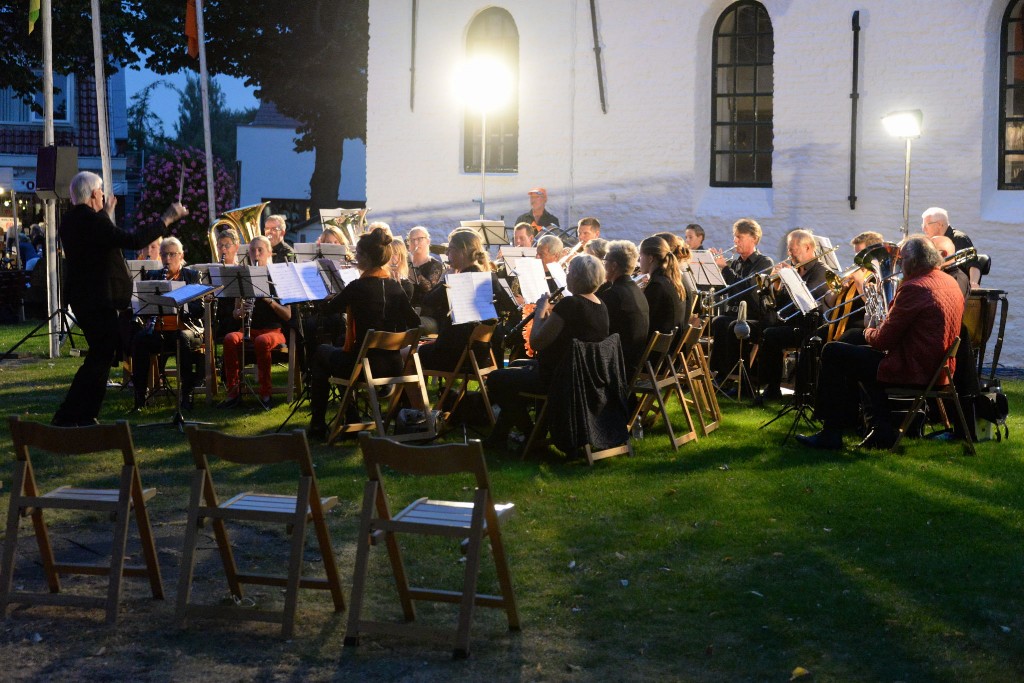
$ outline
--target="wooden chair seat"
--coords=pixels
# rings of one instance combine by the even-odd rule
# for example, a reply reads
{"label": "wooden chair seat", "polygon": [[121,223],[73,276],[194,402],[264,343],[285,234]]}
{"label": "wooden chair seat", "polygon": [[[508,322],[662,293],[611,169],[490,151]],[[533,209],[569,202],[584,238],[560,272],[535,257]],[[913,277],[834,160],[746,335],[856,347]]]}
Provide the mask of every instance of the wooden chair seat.
{"label": "wooden chair seat", "polygon": [[[321,497],[304,432],[247,437],[237,437],[189,426],[186,430],[196,467],[193,477],[178,587],[178,598],[175,621],[183,629],[189,616],[239,619],[281,624],[282,637],[289,638],[293,635],[299,588],[326,590],[331,593],[335,611],[340,612],[345,606],[329,533],[323,512],[337,505],[337,497]],[[231,594],[239,601],[243,596],[243,584],[265,585],[285,588],[284,608],[280,611],[240,609],[234,606],[192,604],[191,595],[200,523],[205,519],[211,519],[216,543]],[[277,523],[286,525],[290,547],[287,574],[277,575],[239,572],[226,524],[227,520],[236,521]],[[292,462],[298,471],[298,490],[296,495],[288,495],[242,492],[221,503],[215,490],[207,455],[240,465],[267,465]],[[324,566],[325,578],[303,577],[303,554],[307,525],[312,525]]]}
{"label": "wooden chair seat", "polygon": [[[411,446],[361,433],[360,444],[368,477],[364,491],[348,624],[345,640],[345,647],[358,646],[363,633],[405,635],[449,642],[454,645],[453,656],[459,659],[468,655],[470,630],[474,608],[478,606],[505,610],[510,630],[519,630],[519,618],[501,533],[501,521],[513,512],[514,504],[495,505],[480,441],[430,446]],[[417,534],[466,539],[461,545],[466,556],[461,590],[457,591],[410,586],[402,557],[402,546],[395,536],[400,533]],[[391,470],[400,475],[450,477],[454,475],[469,475],[475,483],[472,502],[420,498],[392,516],[383,480],[384,470]],[[362,615],[371,546],[379,544],[381,538],[386,546],[404,617],[404,623],[386,622],[364,619]],[[455,630],[416,624],[415,600],[460,604],[459,617]],[[485,540],[489,541],[501,595],[482,594],[476,589]]]}
{"label": "wooden chair seat", "polygon": [[[657,407],[664,421],[670,442],[676,451],[684,443],[697,439],[697,435],[687,401],[683,393],[673,355],[679,353],[679,349],[672,344],[676,334],[654,331],[641,357],[639,366],[631,382],[630,390],[636,397],[635,406],[626,427],[631,430],[650,411]],[[668,403],[674,395],[677,399],[686,422],[686,432],[677,436],[671,422],[668,411]]]}
{"label": "wooden chair seat", "polygon": [[[134,448],[128,423],[122,421],[114,424],[64,428],[23,421],[13,415],[9,422],[15,453],[14,479],[9,504],[3,555],[0,565],[0,615],[5,615],[8,604],[40,604],[104,609],[108,625],[116,622],[124,576],[149,578],[153,599],[163,599],[164,595],[154,540],[146,505],[156,494],[156,489],[143,489],[136,462]],[[52,547],[44,512],[48,509],[72,510],[109,513],[114,526],[112,554],[109,561],[81,562],[58,562]],[[64,485],[40,494],[30,456],[32,449],[44,450],[61,457],[99,453],[114,450],[121,450],[120,486],[116,490]],[[20,519],[31,516],[49,593],[33,593],[12,587]],[[105,597],[61,593],[61,575],[76,575],[108,576],[108,585]],[[129,522],[132,516],[136,519],[144,565],[125,565]]]}

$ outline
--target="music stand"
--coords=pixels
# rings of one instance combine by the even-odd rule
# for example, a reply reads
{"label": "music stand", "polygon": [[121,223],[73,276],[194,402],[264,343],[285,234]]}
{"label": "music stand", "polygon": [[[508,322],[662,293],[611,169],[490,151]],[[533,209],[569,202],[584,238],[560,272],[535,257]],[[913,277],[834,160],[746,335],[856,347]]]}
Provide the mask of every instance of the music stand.
{"label": "music stand", "polygon": [[510,244],[508,233],[508,229],[502,220],[473,220],[471,221],[461,221],[459,225],[463,228],[469,228],[475,230],[479,235],[486,248],[494,246],[505,246]]}
{"label": "music stand", "polygon": [[[175,336],[175,357],[178,370],[178,378],[176,390],[176,407],[175,412],[169,421],[141,424],[139,428],[144,428],[160,426],[177,428],[182,434],[186,425],[210,425],[214,423],[191,420],[185,420],[182,413],[182,374],[183,362],[181,336],[182,318],[182,310],[190,303],[214,291],[214,286],[195,284],[175,288],[162,293],[139,291],[139,299],[144,305],[141,311],[147,311],[146,306],[156,306],[158,315],[166,315],[165,309],[173,309],[177,322],[177,328]],[[168,281],[150,281],[155,284]]]}
{"label": "music stand", "polygon": [[806,284],[797,274],[794,268],[779,270],[780,281],[801,314],[801,330],[803,341],[797,349],[797,366],[793,402],[782,407],[773,418],[761,425],[758,429],[763,429],[790,413],[795,413],[793,421],[783,440],[782,445],[786,444],[801,422],[813,430],[816,426],[813,421],[813,403],[816,384],[817,362],[822,345],[821,338],[813,335],[821,321],[820,314],[816,308],[816,303]]}
{"label": "music stand", "polygon": [[[210,273],[213,286],[221,289],[214,295],[218,298],[228,298],[251,299],[268,297],[272,295],[268,268],[264,266],[223,266],[216,269],[211,268]],[[245,354],[245,343],[249,341],[249,327],[245,325],[243,316],[243,342],[240,347],[241,354],[239,361],[240,375],[244,380]],[[251,385],[247,384],[250,393],[255,393]]]}

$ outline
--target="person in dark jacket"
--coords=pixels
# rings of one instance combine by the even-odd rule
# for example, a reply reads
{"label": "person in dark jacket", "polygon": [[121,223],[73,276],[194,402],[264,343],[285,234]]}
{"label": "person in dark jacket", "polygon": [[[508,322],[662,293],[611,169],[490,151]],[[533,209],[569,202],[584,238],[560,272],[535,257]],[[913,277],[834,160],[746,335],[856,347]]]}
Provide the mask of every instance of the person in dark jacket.
{"label": "person in dark jacket", "polygon": [[180,203],[173,203],[164,212],[160,221],[131,233],[119,229],[110,218],[116,205],[116,197],[104,195],[102,178],[92,172],[79,172],[70,182],[70,195],[73,206],[65,215],[58,230],[66,261],[64,296],[86,339],[89,350],[52,422],[56,426],[76,426],[96,423],[105,394],[111,366],[117,350],[119,337],[118,313],[131,305],[132,283],[122,249],[138,250],[163,234],[171,224],[189,213]]}
{"label": "person in dark jacket", "polygon": [[[311,419],[308,431],[311,438],[322,439],[327,436],[326,410],[330,388],[330,377],[348,377],[352,371],[365,337],[369,330],[394,332],[403,331],[419,327],[419,319],[400,283],[389,277],[388,265],[392,257],[392,237],[384,228],[378,227],[360,237],[355,251],[356,264],[361,272],[360,278],[345,287],[328,305],[329,312],[344,312],[346,316],[346,329],[343,346],[339,348],[328,344],[320,345],[312,357],[310,376],[310,399]],[[393,376],[401,373],[404,363],[400,352],[379,350],[367,358],[376,376]]]}
{"label": "person in dark jacket", "polygon": [[604,261],[607,286],[598,290],[597,295],[607,306],[610,322],[610,334],[619,333],[628,378],[632,377],[635,373],[648,340],[649,318],[649,305],[644,293],[631,278],[639,256],[638,248],[628,240],[616,240],[608,243],[608,251]]}
{"label": "person in dark jacket", "polygon": [[648,280],[643,292],[649,306],[649,324],[647,332],[648,339],[655,331],[669,334],[686,323],[686,293],[682,281],[678,262],[668,243],[662,237],[654,236],[642,241],[639,248],[639,260],[640,272],[648,276]]}

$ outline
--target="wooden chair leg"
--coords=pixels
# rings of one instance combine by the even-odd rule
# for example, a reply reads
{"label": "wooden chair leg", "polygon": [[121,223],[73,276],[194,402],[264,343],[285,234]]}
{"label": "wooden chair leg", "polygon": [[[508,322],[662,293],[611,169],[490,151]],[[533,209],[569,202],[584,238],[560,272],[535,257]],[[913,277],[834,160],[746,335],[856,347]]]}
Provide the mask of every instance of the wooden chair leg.
{"label": "wooden chair leg", "polygon": [[523,456],[532,451],[537,444],[545,438],[547,431],[547,420],[546,416],[548,403],[547,397],[535,399],[541,401],[541,406],[536,417],[536,421],[529,438],[523,450]]}
{"label": "wooden chair leg", "polygon": [[133,506],[144,559],[154,599],[164,599],[164,595],[161,575],[158,558],[147,507],[145,505],[144,496],[138,469],[134,469],[133,475],[132,492]]}
{"label": "wooden chair leg", "polygon": [[976,450],[974,446],[970,430],[961,403],[957,394],[954,391],[950,399],[953,401],[964,437],[965,445],[971,456],[976,455]]}
{"label": "wooden chair leg", "polygon": [[25,473],[25,462],[16,461],[14,474],[12,483],[13,487],[10,497],[3,549],[3,554],[0,560],[0,620],[6,616],[6,610],[9,603],[13,582],[13,575],[16,556],[16,546],[21,517],[18,510],[17,499],[21,494]]}
{"label": "wooden chair leg", "polygon": [[122,583],[124,572],[124,561],[126,550],[128,526],[131,513],[130,506],[130,499],[133,469],[126,465],[122,469],[119,491],[119,500],[115,516],[115,525],[106,604],[106,622],[111,625],[116,623]]}
{"label": "wooden chair leg", "polygon": [[198,510],[204,499],[204,493],[205,473],[197,470],[193,476],[190,499],[186,522],[184,545],[180,564],[177,591],[177,601],[175,615],[175,624],[177,628],[182,629],[186,626],[187,616],[187,609],[191,598],[192,582],[194,573],[196,548],[198,540],[199,524],[199,515]]}
{"label": "wooden chair leg", "polygon": [[493,501],[488,500],[486,509],[490,511],[491,518],[487,522],[487,531],[491,546],[492,555],[495,563],[497,576],[509,625],[510,630],[518,631],[520,627],[518,611],[513,589],[506,553],[504,547],[498,519],[493,512]]}
{"label": "wooden chair leg", "polygon": [[356,556],[353,571],[353,579],[350,599],[348,621],[344,643],[345,647],[359,646],[360,620],[367,579],[369,554],[371,546],[370,541],[371,527],[370,523],[378,493],[378,483],[370,481],[364,487],[364,494],[356,545]]}
{"label": "wooden chair leg", "polygon": [[309,508],[310,494],[312,486],[312,479],[308,477],[303,477],[299,487],[299,492],[296,498],[296,508],[292,523],[291,542],[288,571],[285,594],[285,601],[282,619],[282,638],[291,638],[294,632],[294,623],[298,600],[298,592],[301,579],[303,561],[302,557],[305,537],[307,512]]}
{"label": "wooden chair leg", "polygon": [[474,497],[474,508],[471,520],[469,541],[469,545],[467,549],[463,584],[453,658],[462,659],[468,657],[469,649],[469,637],[475,603],[480,563],[484,521],[484,507],[487,497],[487,492],[479,489]]}

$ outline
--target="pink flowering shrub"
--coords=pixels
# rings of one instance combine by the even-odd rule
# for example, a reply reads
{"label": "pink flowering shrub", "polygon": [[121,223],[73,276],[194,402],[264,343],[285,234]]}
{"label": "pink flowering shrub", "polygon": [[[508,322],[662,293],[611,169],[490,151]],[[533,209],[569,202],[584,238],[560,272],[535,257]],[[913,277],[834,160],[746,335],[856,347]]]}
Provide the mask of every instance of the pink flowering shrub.
{"label": "pink flowering shrub", "polygon": [[[177,199],[180,175],[183,167],[184,175],[182,203],[190,211],[189,215],[171,226],[170,233],[182,242],[188,263],[202,263],[211,261],[208,233],[210,225],[209,218],[206,177],[205,155],[201,149],[189,148],[171,148],[150,158],[143,170],[143,191],[133,219],[136,226],[149,225],[159,220],[164,210]],[[214,157],[215,215],[237,207],[234,180],[222,162]]]}

